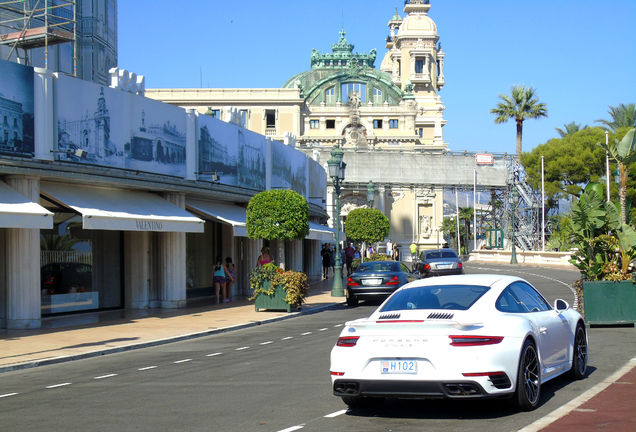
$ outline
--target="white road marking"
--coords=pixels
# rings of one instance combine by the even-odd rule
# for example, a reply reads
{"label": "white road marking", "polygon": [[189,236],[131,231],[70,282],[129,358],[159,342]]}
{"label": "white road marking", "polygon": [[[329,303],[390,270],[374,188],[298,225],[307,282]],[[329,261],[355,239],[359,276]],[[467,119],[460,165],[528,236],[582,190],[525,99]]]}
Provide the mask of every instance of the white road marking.
{"label": "white road marking", "polygon": [[334,328],[341,327],[343,326],[343,324],[338,324],[333,326],[336,327]]}
{"label": "white road marking", "polygon": [[285,337],[280,340],[289,340],[294,338],[290,336],[286,337]]}
{"label": "white road marking", "polygon": [[344,409],[324,416],[326,418],[333,418],[341,415],[346,413],[347,411],[348,410]]}
{"label": "white road marking", "polygon": [[302,336],[309,335],[313,333],[311,332],[305,332],[300,335]]}
{"label": "white road marking", "polygon": [[73,384],[69,382],[65,382],[67,383],[62,383],[54,385],[46,386],[47,389],[51,389],[66,386]]}
{"label": "white road marking", "polygon": [[279,432],[292,432],[303,428],[306,425],[298,425],[296,426],[295,426],[278,431]]}
{"label": "white road marking", "polygon": [[245,350],[250,348],[249,346],[245,346],[243,347],[237,348],[234,350],[239,351]]}
{"label": "white road marking", "polygon": [[113,373],[105,375],[94,377],[95,380],[107,378],[117,376],[118,374]]}
{"label": "white road marking", "polygon": [[212,357],[220,355],[222,355],[222,353],[221,352],[217,352],[215,353],[207,354],[206,357]]}
{"label": "white road marking", "polygon": [[156,366],[149,366],[147,367],[139,368],[138,371],[143,371],[153,369],[158,367]]}
{"label": "white road marking", "polygon": [[328,330],[328,328],[320,328],[322,329],[317,330],[321,332],[324,331]]}
{"label": "white road marking", "polygon": [[260,345],[265,345],[273,343],[273,341],[268,341],[260,343]]}
{"label": "white road marking", "polygon": [[573,411],[582,412],[595,412],[598,410],[594,409],[588,409],[582,408],[578,408]]}
{"label": "white road marking", "polygon": [[172,363],[176,364],[188,362],[193,360],[189,358],[188,359],[178,360],[180,361],[175,361]]}
{"label": "white road marking", "polygon": [[15,393],[15,392],[13,393],[9,393],[0,395],[0,398],[8,397],[16,395],[20,394],[19,393]]}
{"label": "white road marking", "polygon": [[536,432],[542,430],[550,424],[565,416],[604,390],[628,372],[636,365],[636,358],[633,358],[613,374],[566,404],[548,414],[540,419],[518,431],[519,432]]}

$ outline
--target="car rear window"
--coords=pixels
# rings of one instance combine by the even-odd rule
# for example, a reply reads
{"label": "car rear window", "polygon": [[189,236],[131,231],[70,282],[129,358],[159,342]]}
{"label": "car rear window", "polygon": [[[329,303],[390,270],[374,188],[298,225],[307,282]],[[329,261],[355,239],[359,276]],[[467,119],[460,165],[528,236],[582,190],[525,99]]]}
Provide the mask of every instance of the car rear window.
{"label": "car rear window", "polygon": [[413,287],[395,293],[382,308],[380,312],[414,309],[436,309],[459,310],[467,310],[485,293],[490,289],[486,286],[470,285],[432,285],[434,286]]}
{"label": "car rear window", "polygon": [[427,260],[437,259],[444,258],[452,258],[457,259],[457,255],[452,251],[436,251],[434,252],[430,252],[426,253],[425,258]]}
{"label": "car rear window", "polygon": [[379,271],[395,272],[400,271],[399,267],[399,263],[394,261],[374,261],[372,262],[367,262],[359,265],[357,269],[358,272]]}

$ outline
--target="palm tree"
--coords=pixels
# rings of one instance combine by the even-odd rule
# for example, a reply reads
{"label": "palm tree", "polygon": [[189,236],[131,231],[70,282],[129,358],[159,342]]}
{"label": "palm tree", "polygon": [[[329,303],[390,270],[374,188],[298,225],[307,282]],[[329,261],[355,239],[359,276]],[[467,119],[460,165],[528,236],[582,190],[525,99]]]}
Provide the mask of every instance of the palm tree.
{"label": "palm tree", "polygon": [[455,236],[456,234],[456,226],[455,217],[444,217],[440,228],[442,232],[448,234],[449,238],[449,242],[451,245],[456,244]]}
{"label": "palm tree", "polygon": [[474,209],[471,207],[460,207],[459,212],[459,217],[460,221],[463,221],[464,225],[464,231],[465,239],[463,243],[468,251],[468,247],[471,235],[470,225],[473,218],[474,213]]}
{"label": "palm tree", "polygon": [[608,129],[615,132],[622,127],[632,127],[636,126],[636,104],[621,104],[617,107],[609,106],[609,113],[612,120],[599,119],[595,121],[604,125]]}
{"label": "palm tree", "polygon": [[636,128],[631,128],[620,142],[615,138],[613,142],[609,142],[607,146],[604,143],[600,144],[609,154],[612,158],[616,161],[619,175],[619,197],[621,213],[621,224],[627,224],[626,207],[627,184],[628,172],[628,168],[631,163],[636,162]]}
{"label": "palm tree", "polygon": [[522,150],[522,140],[523,122],[528,118],[547,117],[547,108],[545,103],[540,103],[536,97],[536,90],[532,87],[526,87],[522,85],[518,86],[513,86],[511,92],[511,96],[500,94],[499,98],[503,100],[497,104],[496,108],[491,109],[491,114],[496,114],[495,123],[498,124],[506,122],[511,118],[515,119],[517,132],[516,135],[516,153],[518,157]]}
{"label": "palm tree", "polygon": [[555,128],[555,129],[559,134],[561,138],[565,137],[565,136],[573,134],[583,129],[586,129],[588,126],[581,127],[581,125],[574,122],[570,122],[572,123],[564,124],[564,129],[559,128]]}

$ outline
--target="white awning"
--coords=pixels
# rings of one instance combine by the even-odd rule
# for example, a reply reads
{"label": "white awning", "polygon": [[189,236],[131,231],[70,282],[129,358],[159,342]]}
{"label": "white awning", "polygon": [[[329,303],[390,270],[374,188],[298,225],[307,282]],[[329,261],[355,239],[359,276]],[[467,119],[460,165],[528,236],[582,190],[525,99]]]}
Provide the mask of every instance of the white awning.
{"label": "white awning", "polygon": [[0,181],[0,228],[15,228],[48,229],[53,228],[53,213],[52,213],[37,203],[33,202],[28,198],[7,185],[6,183]]}
{"label": "white awning", "polygon": [[335,237],[335,230],[325,225],[318,224],[313,222],[309,222],[310,232],[306,239],[325,241],[334,241]]}
{"label": "white awning", "polygon": [[186,208],[210,218],[232,226],[234,236],[241,237],[247,237],[246,224],[246,209],[239,206],[229,204],[205,201],[193,200],[188,199],[186,202]]}
{"label": "white awning", "polygon": [[41,183],[41,193],[49,198],[75,210],[82,215],[83,229],[90,229],[129,231],[188,232],[204,232],[204,221],[194,216],[183,209],[152,193],[119,189],[101,188],[71,184],[49,183]]}

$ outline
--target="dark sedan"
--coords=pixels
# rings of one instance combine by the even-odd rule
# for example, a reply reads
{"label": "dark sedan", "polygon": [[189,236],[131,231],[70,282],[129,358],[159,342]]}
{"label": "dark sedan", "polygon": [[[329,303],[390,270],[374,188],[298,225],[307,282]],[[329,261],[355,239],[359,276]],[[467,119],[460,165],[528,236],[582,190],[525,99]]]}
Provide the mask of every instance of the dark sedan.
{"label": "dark sedan", "polygon": [[418,279],[417,274],[412,272],[406,265],[395,261],[370,261],[360,264],[347,280],[346,294],[348,306],[352,307],[357,305],[359,300],[386,297],[408,282]]}
{"label": "dark sedan", "polygon": [[442,249],[430,250],[421,253],[419,262],[416,267],[421,277],[438,276],[446,275],[463,274],[463,264],[454,250],[447,248]]}

